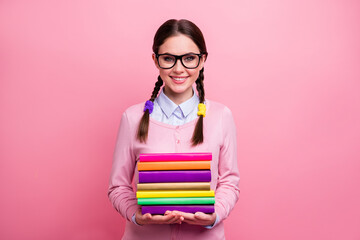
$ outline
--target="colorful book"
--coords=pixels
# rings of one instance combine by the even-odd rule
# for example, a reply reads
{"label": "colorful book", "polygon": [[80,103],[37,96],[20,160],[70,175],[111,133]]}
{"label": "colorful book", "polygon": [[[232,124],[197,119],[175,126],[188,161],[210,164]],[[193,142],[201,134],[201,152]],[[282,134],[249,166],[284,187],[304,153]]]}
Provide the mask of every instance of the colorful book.
{"label": "colorful book", "polygon": [[211,161],[212,159],[212,153],[149,153],[145,154],[140,154],[139,157],[139,161],[142,162],[147,162],[176,161]]}
{"label": "colorful book", "polygon": [[214,197],[215,195],[213,190],[207,191],[198,191],[188,190],[186,191],[137,191],[136,196],[138,198],[162,198],[181,197]]}
{"label": "colorful book", "polygon": [[167,182],[211,182],[211,171],[209,170],[190,170],[186,171],[140,171],[138,176],[139,180],[139,183],[146,183]]}
{"label": "colorful book", "polygon": [[156,206],[142,206],[142,214],[150,213],[151,214],[164,214],[167,210],[171,211],[175,210],[183,212],[192,213],[200,212],[207,213],[212,213],[216,210],[214,210],[214,205],[158,205]]}
{"label": "colorful book", "polygon": [[173,161],[171,162],[139,162],[137,166],[138,166],[138,171],[142,171],[161,170],[194,170],[209,169],[210,171],[210,161]]}
{"label": "colorful book", "polygon": [[171,183],[138,183],[137,185],[137,189],[138,191],[145,190],[210,190],[210,182],[175,182]]}
{"label": "colorful book", "polygon": [[138,205],[172,205],[191,204],[215,204],[215,197],[176,197],[174,198],[138,198]]}

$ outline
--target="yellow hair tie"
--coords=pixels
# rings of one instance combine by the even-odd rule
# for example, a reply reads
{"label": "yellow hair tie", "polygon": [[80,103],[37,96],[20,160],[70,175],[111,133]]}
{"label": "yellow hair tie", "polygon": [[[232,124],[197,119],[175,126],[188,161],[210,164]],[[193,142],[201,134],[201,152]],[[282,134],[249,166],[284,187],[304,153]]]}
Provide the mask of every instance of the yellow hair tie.
{"label": "yellow hair tie", "polygon": [[199,111],[197,113],[198,116],[202,116],[205,117],[206,113],[206,108],[205,104],[201,103],[199,103],[198,106]]}

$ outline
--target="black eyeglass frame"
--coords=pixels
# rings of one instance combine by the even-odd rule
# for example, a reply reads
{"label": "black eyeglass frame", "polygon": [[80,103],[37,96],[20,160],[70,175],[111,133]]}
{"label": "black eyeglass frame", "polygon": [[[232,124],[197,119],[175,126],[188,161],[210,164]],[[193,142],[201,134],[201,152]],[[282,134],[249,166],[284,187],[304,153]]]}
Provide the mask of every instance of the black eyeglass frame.
{"label": "black eyeglass frame", "polygon": [[[193,53],[189,53],[181,55],[175,55],[166,53],[162,54],[156,54],[155,52],[155,54],[159,67],[163,69],[169,69],[173,68],[176,64],[178,59],[179,59],[181,63],[185,68],[190,69],[194,69],[198,67],[200,63],[201,57],[204,55],[206,55],[206,53],[199,53],[201,54]],[[198,61],[198,65],[197,63],[196,67],[186,67],[182,60],[182,56],[183,57],[187,55],[195,55],[199,57]],[[175,59],[173,66],[169,67],[161,67],[159,61],[159,57],[163,55],[168,55],[174,57]]]}

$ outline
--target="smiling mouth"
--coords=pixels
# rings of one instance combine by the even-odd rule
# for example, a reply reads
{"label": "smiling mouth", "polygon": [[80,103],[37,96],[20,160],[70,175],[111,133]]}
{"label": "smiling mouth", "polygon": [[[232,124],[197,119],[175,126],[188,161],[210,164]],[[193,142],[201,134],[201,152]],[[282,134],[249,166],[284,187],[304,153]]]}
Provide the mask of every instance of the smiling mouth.
{"label": "smiling mouth", "polygon": [[173,77],[171,76],[172,79],[176,81],[183,81],[187,79],[189,77]]}

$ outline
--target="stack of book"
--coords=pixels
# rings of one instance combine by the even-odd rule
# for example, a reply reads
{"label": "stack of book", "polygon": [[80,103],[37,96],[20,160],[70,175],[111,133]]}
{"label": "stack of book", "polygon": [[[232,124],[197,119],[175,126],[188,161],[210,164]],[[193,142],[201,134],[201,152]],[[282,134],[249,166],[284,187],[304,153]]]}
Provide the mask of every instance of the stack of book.
{"label": "stack of book", "polygon": [[140,154],[138,166],[139,178],[136,195],[138,200],[138,204],[142,206],[142,214],[148,213],[155,214],[163,214],[168,210],[176,210],[191,213],[199,212],[210,213],[214,212],[215,195],[213,190],[210,189],[211,173],[210,165],[212,157],[212,153],[151,153],[149,154]]}

